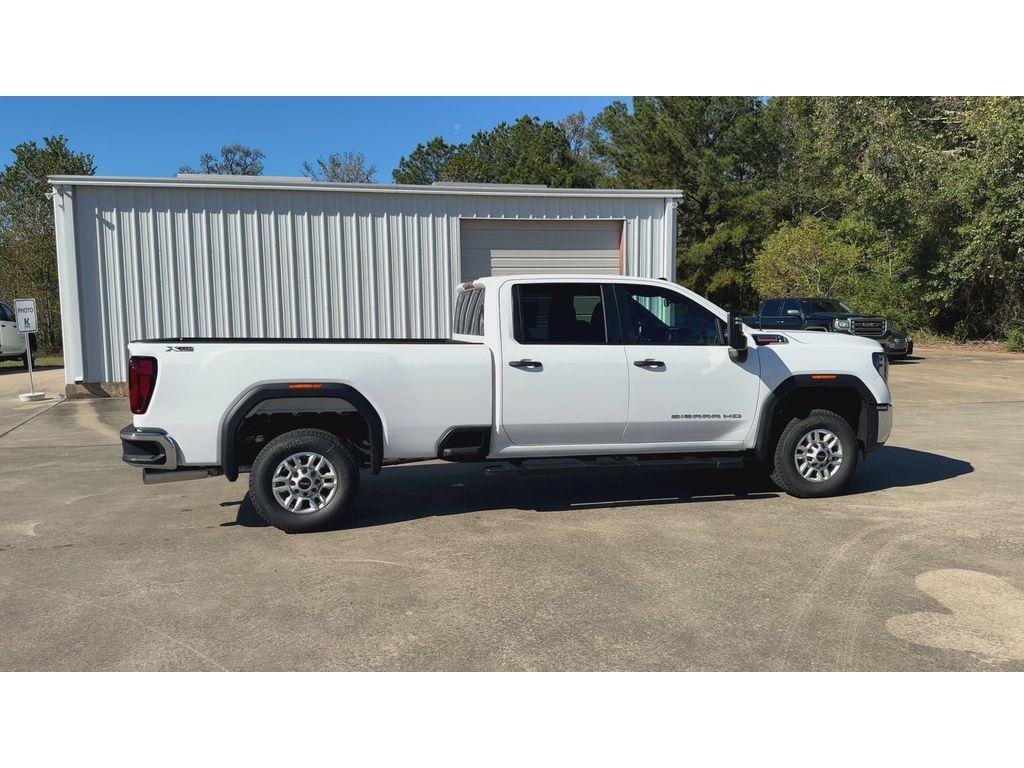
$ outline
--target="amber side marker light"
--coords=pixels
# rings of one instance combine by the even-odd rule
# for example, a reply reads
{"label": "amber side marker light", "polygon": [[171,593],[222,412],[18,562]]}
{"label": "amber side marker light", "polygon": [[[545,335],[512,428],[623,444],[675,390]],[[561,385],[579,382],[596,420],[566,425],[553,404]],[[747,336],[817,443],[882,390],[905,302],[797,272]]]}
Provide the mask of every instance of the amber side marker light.
{"label": "amber side marker light", "polygon": [[837,375],[833,374],[815,374],[811,376],[811,380],[833,380],[837,378]]}
{"label": "amber side marker light", "polygon": [[322,387],[322,385],[318,383],[292,383],[288,384],[288,389],[318,389]]}

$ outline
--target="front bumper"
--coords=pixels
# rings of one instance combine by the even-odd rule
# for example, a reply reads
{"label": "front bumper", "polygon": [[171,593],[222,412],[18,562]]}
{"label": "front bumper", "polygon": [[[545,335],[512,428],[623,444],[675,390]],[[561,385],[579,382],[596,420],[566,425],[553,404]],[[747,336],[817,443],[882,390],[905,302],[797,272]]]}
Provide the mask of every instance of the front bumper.
{"label": "front bumper", "polygon": [[891,433],[894,413],[892,404],[881,404],[876,406],[878,422],[877,431],[877,447],[879,447],[887,441]]}
{"label": "front bumper", "polygon": [[880,341],[885,351],[888,355],[901,355],[910,354],[913,349],[913,342],[905,337],[901,338],[891,337]]}
{"label": "front bumper", "polygon": [[119,435],[122,443],[122,460],[130,465],[148,468],[157,468],[164,471],[175,470],[178,466],[178,453],[177,446],[164,430],[152,428],[136,428],[132,424],[120,429]]}

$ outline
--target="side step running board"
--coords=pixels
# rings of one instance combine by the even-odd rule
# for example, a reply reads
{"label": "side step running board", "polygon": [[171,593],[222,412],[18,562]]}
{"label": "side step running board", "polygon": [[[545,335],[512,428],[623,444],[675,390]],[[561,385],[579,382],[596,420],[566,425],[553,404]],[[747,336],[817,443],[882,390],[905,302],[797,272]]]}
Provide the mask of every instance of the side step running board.
{"label": "side step running board", "polygon": [[715,469],[737,469],[743,467],[746,462],[742,457],[650,457],[627,456],[625,457],[599,457],[591,459],[571,458],[555,458],[515,460],[486,466],[484,470],[486,476],[541,474],[552,474],[576,471],[583,469],[633,469],[643,467],[674,467],[710,470]]}

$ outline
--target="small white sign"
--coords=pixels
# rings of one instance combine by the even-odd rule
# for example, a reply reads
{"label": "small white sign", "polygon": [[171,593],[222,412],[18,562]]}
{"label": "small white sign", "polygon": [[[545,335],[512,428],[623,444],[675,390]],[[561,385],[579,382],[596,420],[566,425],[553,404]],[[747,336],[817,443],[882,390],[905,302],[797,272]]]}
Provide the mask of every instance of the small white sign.
{"label": "small white sign", "polygon": [[17,327],[18,331],[24,333],[32,333],[37,332],[37,320],[36,303],[35,299],[16,299],[14,303]]}

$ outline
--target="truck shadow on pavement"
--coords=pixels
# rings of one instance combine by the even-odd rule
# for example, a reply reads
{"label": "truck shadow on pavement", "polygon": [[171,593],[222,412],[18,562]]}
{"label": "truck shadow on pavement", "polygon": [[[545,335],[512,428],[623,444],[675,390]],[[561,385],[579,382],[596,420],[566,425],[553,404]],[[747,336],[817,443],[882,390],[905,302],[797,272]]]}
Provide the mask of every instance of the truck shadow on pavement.
{"label": "truck shadow on pavement", "polygon": [[860,462],[855,475],[844,495],[853,495],[892,488],[924,485],[951,479],[974,471],[973,465],[966,461],[938,454],[895,446],[885,446],[870,455],[868,460]]}
{"label": "truck shadow on pavement", "polygon": [[[652,506],[696,502],[742,502],[775,498],[782,495],[759,468],[708,472],[667,468],[617,469],[604,471],[582,470],[543,475],[484,477],[483,465],[435,464],[415,464],[386,468],[378,477],[363,473],[360,490],[349,518],[332,531],[384,525],[425,518],[509,509],[547,512]],[[938,482],[974,471],[970,463],[941,455],[899,447],[884,447],[860,464],[846,495]],[[247,494],[239,505],[236,519],[221,526],[266,527]]]}

